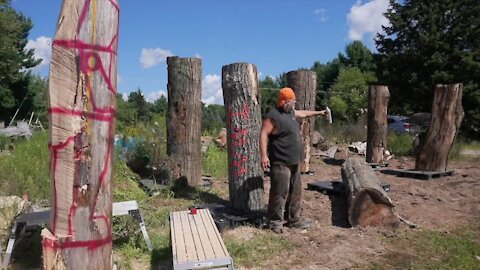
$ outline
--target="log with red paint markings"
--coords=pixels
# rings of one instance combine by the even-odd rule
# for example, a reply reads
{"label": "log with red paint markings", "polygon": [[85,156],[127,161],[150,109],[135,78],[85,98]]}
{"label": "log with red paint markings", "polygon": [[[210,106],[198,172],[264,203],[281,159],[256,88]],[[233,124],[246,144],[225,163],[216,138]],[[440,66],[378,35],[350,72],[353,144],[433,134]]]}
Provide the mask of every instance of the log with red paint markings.
{"label": "log with red paint markings", "polygon": [[44,269],[112,269],[112,204],[113,140],[115,132],[115,102],[117,74],[118,17],[120,9],[116,0],[70,0],[63,2],[52,47],[52,57],[49,82],[50,122],[51,180],[52,189],[51,200],[51,228],[43,233]]}

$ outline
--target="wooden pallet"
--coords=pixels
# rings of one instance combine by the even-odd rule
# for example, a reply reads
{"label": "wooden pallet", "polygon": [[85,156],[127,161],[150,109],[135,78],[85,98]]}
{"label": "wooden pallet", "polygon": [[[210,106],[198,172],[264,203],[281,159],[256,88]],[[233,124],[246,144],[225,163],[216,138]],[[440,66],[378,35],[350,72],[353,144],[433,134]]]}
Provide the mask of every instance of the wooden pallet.
{"label": "wooden pallet", "polygon": [[200,268],[217,269],[234,269],[233,265],[233,261],[227,250],[210,212],[208,209],[196,209],[196,213],[192,215],[191,211],[179,211],[170,213],[170,221],[173,267],[174,270],[194,269]]}
{"label": "wooden pallet", "polygon": [[445,176],[450,176],[454,175],[454,170],[449,170],[444,172],[426,171],[405,170],[398,170],[400,171],[395,171],[397,172],[397,176],[402,177],[408,177],[426,180],[430,180],[433,178],[439,178]]}
{"label": "wooden pallet", "polygon": [[320,181],[309,183],[307,183],[307,189],[310,190],[315,190],[320,192],[324,194],[332,193],[336,194],[345,192],[345,187],[341,180],[333,180],[331,181]]}
{"label": "wooden pallet", "polygon": [[389,166],[389,163],[366,163],[370,166],[375,170],[377,170],[381,168],[385,168]]}

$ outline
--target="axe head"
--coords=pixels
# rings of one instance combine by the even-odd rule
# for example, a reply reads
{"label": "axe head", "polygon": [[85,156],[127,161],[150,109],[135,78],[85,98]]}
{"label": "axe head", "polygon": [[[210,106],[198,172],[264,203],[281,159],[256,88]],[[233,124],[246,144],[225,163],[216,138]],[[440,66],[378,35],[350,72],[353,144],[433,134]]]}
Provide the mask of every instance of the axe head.
{"label": "axe head", "polygon": [[332,116],[331,111],[329,107],[326,107],[327,116],[326,116],[329,123],[330,124],[332,124]]}

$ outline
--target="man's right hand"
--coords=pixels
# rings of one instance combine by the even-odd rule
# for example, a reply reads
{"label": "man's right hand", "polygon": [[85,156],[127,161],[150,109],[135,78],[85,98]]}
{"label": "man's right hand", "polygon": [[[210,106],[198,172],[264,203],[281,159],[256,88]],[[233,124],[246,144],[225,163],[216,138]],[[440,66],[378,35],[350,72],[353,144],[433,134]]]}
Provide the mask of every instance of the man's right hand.
{"label": "man's right hand", "polygon": [[262,166],[264,171],[268,169],[269,167],[270,169],[270,161],[268,157],[268,156],[266,157],[262,157]]}

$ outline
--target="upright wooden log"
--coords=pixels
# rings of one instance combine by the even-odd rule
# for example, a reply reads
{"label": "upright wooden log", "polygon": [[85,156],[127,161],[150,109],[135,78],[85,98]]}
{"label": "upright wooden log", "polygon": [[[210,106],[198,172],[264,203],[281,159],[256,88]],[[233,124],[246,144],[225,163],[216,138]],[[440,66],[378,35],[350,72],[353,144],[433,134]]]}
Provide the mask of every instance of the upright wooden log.
{"label": "upright wooden log", "polygon": [[393,209],[394,207],[393,203],[387,194],[380,185],[375,173],[372,168],[368,165],[364,159],[359,156],[353,156],[345,161],[341,170],[343,182],[347,189],[348,201],[348,217],[349,221],[352,226],[394,226],[398,224],[399,220]]}
{"label": "upright wooden log", "polygon": [[258,83],[256,66],[252,64],[242,63],[236,63],[223,66],[222,71],[222,84],[227,124],[227,132],[229,183],[229,196],[231,206],[235,209],[246,211],[260,210],[264,207],[263,198],[263,171],[261,167],[259,144],[261,121],[261,116],[260,95]]}
{"label": "upright wooden log", "polygon": [[433,171],[442,172],[447,170],[448,156],[463,119],[464,115],[462,104],[462,100],[463,84],[458,83],[447,85],[436,85],[432,108],[432,114],[431,121],[424,140],[420,143],[416,157],[415,170],[422,171]]}
{"label": "upright wooden log", "polygon": [[369,163],[384,163],[384,153],[387,149],[387,111],[390,94],[387,86],[376,85],[369,88],[368,97],[368,105],[367,136],[367,140],[366,161]]}
{"label": "upright wooden log", "polygon": [[51,217],[50,228],[42,230],[44,269],[112,269],[112,179],[114,150],[113,145],[115,130],[115,110],[117,71],[118,23],[119,7],[116,0],[99,0],[93,1],[71,0],[63,2],[53,45],[49,84],[49,105],[51,166],[50,171],[52,187],[51,200]]}
{"label": "upright wooden log", "polygon": [[[294,90],[296,98],[296,104],[295,109],[302,110],[315,110],[316,100],[316,73],[312,71],[302,70],[292,71],[287,73],[287,85]],[[300,166],[302,174],[310,171],[310,162],[312,142],[311,137],[312,139],[314,128],[315,118],[311,117],[300,119],[300,125],[303,147],[303,160]]]}
{"label": "upright wooden log", "polygon": [[199,186],[202,182],[201,129],[202,110],[201,97],[201,81],[202,75],[200,58],[191,58],[167,57],[168,73],[168,102],[167,125],[167,153],[174,164],[174,177],[178,180],[182,179],[187,181],[189,186]]}

